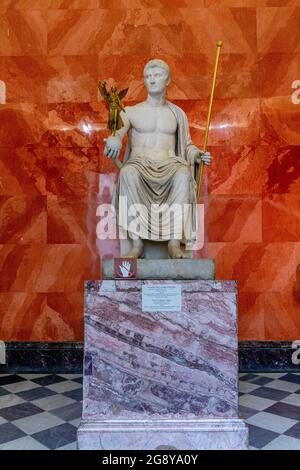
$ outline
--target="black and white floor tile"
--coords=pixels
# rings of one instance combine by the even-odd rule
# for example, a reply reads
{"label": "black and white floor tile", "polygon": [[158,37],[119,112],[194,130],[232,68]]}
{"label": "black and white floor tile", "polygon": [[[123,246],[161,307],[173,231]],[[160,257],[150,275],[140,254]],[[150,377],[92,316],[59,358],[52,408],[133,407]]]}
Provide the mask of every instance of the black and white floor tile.
{"label": "black and white floor tile", "polygon": [[63,375],[27,374],[17,374],[13,375],[0,375],[0,449],[38,449],[42,450],[53,449],[76,449],[76,432],[80,421],[82,406],[82,375],[69,374]]}
{"label": "black and white floor tile", "polygon": [[239,391],[240,389],[240,415],[244,417],[249,426],[250,436],[250,445],[253,449],[276,450],[300,450],[300,374],[292,373],[282,373],[252,374],[240,374]]}
{"label": "black and white floor tile", "polygon": [[[41,374],[15,374],[13,375],[0,375],[0,450],[41,450],[56,449],[61,450],[76,449],[76,432],[80,421],[82,404],[82,376],[77,374],[61,374],[57,375]],[[240,413],[249,425],[250,433],[250,449],[263,449],[300,450],[300,374],[290,373],[274,373],[262,374],[248,373],[240,375]]]}

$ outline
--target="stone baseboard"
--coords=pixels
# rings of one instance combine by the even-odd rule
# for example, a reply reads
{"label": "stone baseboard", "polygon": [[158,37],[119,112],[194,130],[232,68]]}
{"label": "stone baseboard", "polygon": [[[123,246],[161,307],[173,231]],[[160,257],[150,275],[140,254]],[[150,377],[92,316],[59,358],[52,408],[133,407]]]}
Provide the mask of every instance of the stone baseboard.
{"label": "stone baseboard", "polygon": [[[214,260],[210,259],[137,259],[137,267],[138,279],[144,280],[149,279],[153,280],[157,279],[166,280],[211,280],[215,279],[215,265]],[[115,279],[114,266],[114,259],[107,259],[102,262],[103,279]]]}
{"label": "stone baseboard", "polygon": [[180,450],[248,450],[248,429],[242,419],[165,420],[116,420],[82,421],[78,430],[78,450],[165,450],[169,449]]}

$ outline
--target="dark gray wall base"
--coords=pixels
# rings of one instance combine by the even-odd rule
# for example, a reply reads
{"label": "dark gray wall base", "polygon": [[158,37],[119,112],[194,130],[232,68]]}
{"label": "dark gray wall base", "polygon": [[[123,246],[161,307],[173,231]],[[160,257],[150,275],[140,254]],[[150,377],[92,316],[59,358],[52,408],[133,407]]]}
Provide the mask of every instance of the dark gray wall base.
{"label": "dark gray wall base", "polygon": [[[0,364],[0,373],[81,373],[83,360],[83,342],[44,343],[46,342],[9,342],[5,344],[6,348],[6,364]],[[293,364],[292,357],[296,350],[292,348],[292,342],[250,341],[243,341],[239,343],[239,364],[240,372],[288,372],[292,371],[296,372],[300,372],[300,364]],[[300,350],[297,358],[300,358]]]}
{"label": "dark gray wall base", "polygon": [[296,355],[300,360],[300,350],[296,348],[296,344],[293,348],[293,342],[273,341],[241,341],[239,344],[239,366],[240,372],[300,372],[300,364],[295,364]]}
{"label": "dark gray wall base", "polygon": [[7,364],[0,364],[0,373],[82,373],[83,351],[83,342],[63,342],[59,343],[35,342],[6,342],[6,360]]}

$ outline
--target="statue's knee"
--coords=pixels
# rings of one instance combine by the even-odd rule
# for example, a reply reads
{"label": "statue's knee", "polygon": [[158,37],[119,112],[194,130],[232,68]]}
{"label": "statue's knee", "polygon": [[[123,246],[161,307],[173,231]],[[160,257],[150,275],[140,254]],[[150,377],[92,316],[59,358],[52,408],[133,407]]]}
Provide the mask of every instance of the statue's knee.
{"label": "statue's knee", "polygon": [[179,169],[178,169],[175,175],[175,179],[176,183],[185,183],[189,181],[190,175],[190,171],[188,168],[183,167]]}
{"label": "statue's knee", "polygon": [[138,173],[136,169],[133,166],[129,165],[125,165],[121,168],[120,172],[120,176],[122,179],[129,180],[131,181],[137,177]]}

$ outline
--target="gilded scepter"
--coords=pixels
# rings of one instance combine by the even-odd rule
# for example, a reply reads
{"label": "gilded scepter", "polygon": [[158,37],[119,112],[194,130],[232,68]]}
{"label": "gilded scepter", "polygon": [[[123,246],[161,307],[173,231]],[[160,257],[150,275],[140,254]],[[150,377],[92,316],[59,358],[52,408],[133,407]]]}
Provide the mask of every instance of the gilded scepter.
{"label": "gilded scepter", "polygon": [[[211,90],[209,106],[206,125],[204,144],[203,149],[205,153],[207,149],[209,131],[211,118],[214,93],[216,84],[216,80],[220,53],[222,45],[222,41],[217,41],[216,46],[217,48],[217,52],[215,64],[213,76],[212,86]],[[198,175],[197,188],[197,202],[199,202],[201,193],[201,189],[203,176],[204,164],[202,160],[200,163],[200,167]]]}

